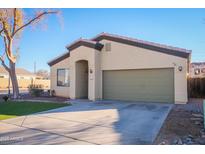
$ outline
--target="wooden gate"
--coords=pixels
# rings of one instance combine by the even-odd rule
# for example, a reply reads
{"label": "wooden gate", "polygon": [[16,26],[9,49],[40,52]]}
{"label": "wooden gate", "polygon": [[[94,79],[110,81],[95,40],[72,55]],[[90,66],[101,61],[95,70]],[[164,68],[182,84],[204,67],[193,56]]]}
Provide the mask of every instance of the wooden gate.
{"label": "wooden gate", "polygon": [[188,81],[188,92],[189,98],[205,98],[205,78],[189,78]]}

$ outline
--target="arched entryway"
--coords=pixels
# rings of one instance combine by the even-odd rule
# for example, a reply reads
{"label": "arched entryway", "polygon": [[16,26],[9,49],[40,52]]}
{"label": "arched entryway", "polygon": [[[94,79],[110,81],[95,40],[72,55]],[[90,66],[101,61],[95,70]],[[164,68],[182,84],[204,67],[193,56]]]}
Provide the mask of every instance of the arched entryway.
{"label": "arched entryway", "polygon": [[76,98],[81,99],[87,99],[88,97],[88,61],[86,60],[79,60],[81,61],[77,61],[76,64],[76,76],[75,74],[76,78]]}

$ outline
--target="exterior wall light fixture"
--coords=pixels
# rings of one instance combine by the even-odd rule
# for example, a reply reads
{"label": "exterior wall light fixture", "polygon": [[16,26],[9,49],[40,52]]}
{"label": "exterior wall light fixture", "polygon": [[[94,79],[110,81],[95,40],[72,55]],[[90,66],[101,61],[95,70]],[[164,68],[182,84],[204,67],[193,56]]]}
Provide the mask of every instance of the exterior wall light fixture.
{"label": "exterior wall light fixture", "polygon": [[180,72],[183,70],[182,66],[179,66],[178,69]]}

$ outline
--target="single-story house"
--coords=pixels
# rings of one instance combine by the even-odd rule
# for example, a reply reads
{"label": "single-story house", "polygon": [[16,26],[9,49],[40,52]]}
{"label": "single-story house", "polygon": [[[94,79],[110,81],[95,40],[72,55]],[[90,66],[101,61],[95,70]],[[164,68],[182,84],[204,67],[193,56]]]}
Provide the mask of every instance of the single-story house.
{"label": "single-story house", "polygon": [[[32,79],[30,80],[35,79],[36,75],[33,73],[23,68],[16,68],[16,71],[17,79]],[[7,78],[8,79],[9,78],[9,74],[6,69],[2,66],[0,66],[0,78]]]}
{"label": "single-story house", "polygon": [[56,95],[66,97],[73,99],[87,98],[90,100],[101,100],[99,99],[112,100],[141,101],[146,102],[160,102],[181,103],[185,103],[188,101],[187,90],[187,77],[188,77],[191,52],[190,50],[174,47],[127,37],[105,33],[102,33],[91,39],[80,39],[71,44],[66,47],[68,51],[62,55],[48,62],[51,74],[51,90],[54,90]]}

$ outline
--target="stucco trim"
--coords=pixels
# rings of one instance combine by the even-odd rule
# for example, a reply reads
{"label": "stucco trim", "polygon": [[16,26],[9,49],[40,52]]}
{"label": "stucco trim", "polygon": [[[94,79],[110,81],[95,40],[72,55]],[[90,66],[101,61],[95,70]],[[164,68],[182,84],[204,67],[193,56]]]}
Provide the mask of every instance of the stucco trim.
{"label": "stucco trim", "polygon": [[130,38],[122,36],[116,35],[106,33],[102,33],[98,35],[94,38],[90,40],[96,41],[100,41],[103,40],[103,39],[112,41],[121,43],[130,45],[147,49],[154,51],[157,51],[163,53],[180,57],[188,59],[190,54],[191,54],[191,50],[169,46],[156,43],[145,41],[137,39]]}
{"label": "stucco trim", "polygon": [[66,46],[66,48],[70,51],[65,53],[64,54],[59,56],[52,60],[48,62],[48,65],[51,66],[65,59],[66,58],[70,57],[70,52],[75,49],[79,47],[80,46],[85,46],[91,48],[93,48],[97,50],[101,51],[101,49],[102,49],[104,45],[98,42],[90,40],[84,39],[78,39],[78,40]]}
{"label": "stucco trim", "polygon": [[65,59],[66,58],[70,57],[70,53],[68,52],[65,53],[55,58],[47,63],[50,67],[51,66]]}
{"label": "stucco trim", "polygon": [[71,44],[65,47],[70,51],[71,51],[75,49],[80,46],[84,46],[88,47],[93,48],[100,51],[103,47],[103,44],[99,43],[98,42],[85,39],[80,39]]}

